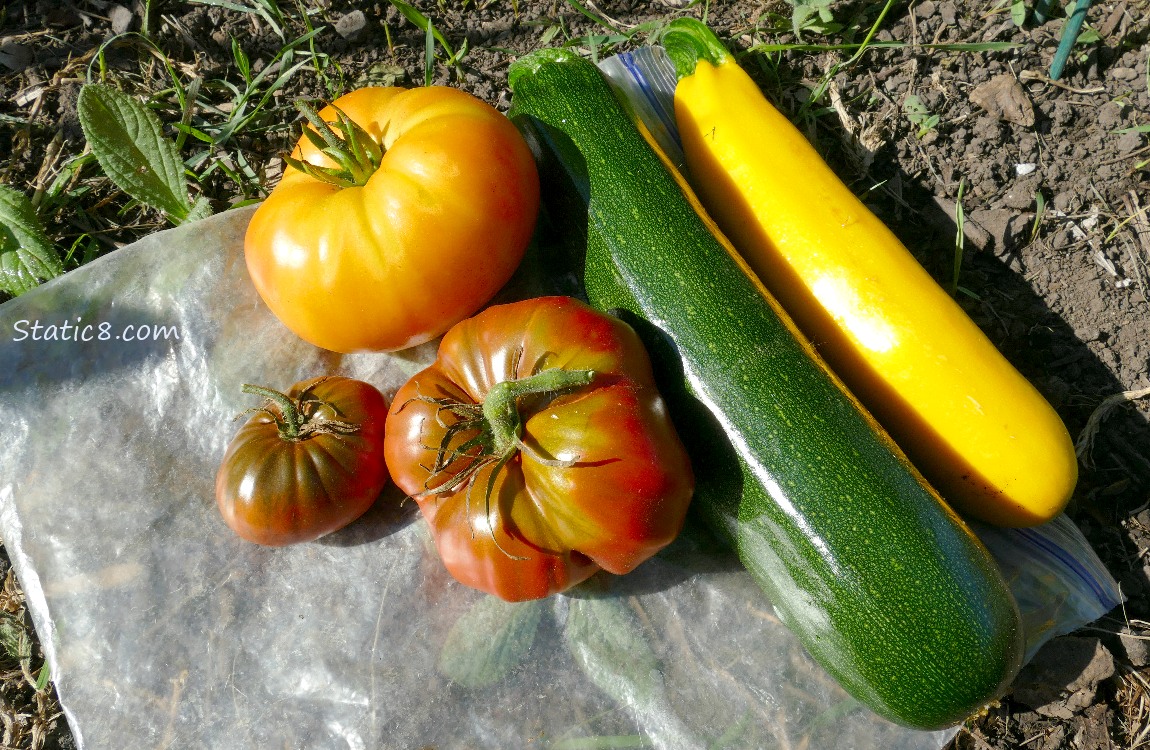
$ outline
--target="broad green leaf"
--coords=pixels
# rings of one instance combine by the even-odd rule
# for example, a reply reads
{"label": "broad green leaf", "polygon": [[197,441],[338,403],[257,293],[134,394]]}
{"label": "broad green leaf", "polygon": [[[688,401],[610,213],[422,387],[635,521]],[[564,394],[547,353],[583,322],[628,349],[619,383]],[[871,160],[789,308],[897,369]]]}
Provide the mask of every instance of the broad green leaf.
{"label": "broad green leaf", "polygon": [[1091,44],[1099,42],[1102,40],[1101,34],[1096,30],[1092,28],[1087,28],[1078,35],[1076,42],[1076,44],[1081,45]]}
{"label": "broad green leaf", "polygon": [[835,21],[831,8],[832,0],[792,0],[792,25],[795,35],[801,37],[801,32],[807,30],[822,34],[830,34],[841,30],[843,25]]}
{"label": "broad green leaf", "polygon": [[633,616],[618,600],[606,598],[572,599],[565,629],[566,642],[573,657],[591,681],[621,705],[646,706],[656,699],[661,689],[660,664]]}
{"label": "broad green leaf", "polygon": [[596,595],[585,583],[581,591],[589,598],[570,598],[564,634],[568,649],[574,660],[592,682],[632,715],[647,740],[656,747],[685,748],[705,747],[705,743],[685,724],[669,701],[664,685],[662,665],[637,618],[622,599]]}
{"label": "broad green leaf", "polygon": [[903,107],[904,111],[913,122],[917,122],[929,113],[926,107],[921,100],[916,94],[908,94],[905,99]]}
{"label": "broad green leaf", "polygon": [[38,285],[42,281],[56,277],[65,271],[56,249],[46,234],[31,202],[23,193],[5,185],[0,185],[0,291],[13,295],[19,295]]}
{"label": "broad green leaf", "polygon": [[449,632],[439,658],[439,668],[442,674],[458,684],[473,688],[489,686],[502,680],[512,669],[523,661],[533,644],[542,613],[542,604],[537,601],[512,604],[490,596],[482,599],[458,620]]}
{"label": "broad green leaf", "polygon": [[932,115],[916,94],[909,94],[904,101],[903,109],[911,123],[918,127],[918,137],[922,138],[936,127],[940,119],[938,115]]}
{"label": "broad green leaf", "polygon": [[545,30],[539,42],[539,47],[541,48],[550,46],[558,34],[562,31],[562,27],[558,24],[553,24]]}
{"label": "broad green leaf", "polygon": [[210,201],[206,196],[201,195],[192,205],[190,210],[183,223],[186,223],[206,218],[212,215],[213,212]]}
{"label": "broad green leaf", "polygon": [[1016,26],[1021,27],[1025,25],[1028,14],[1028,9],[1024,0],[1013,0],[1010,6],[1010,12],[1012,21]]}
{"label": "broad green leaf", "polygon": [[139,101],[115,89],[98,84],[87,84],[81,90],[78,103],[78,114],[83,131],[104,172],[125,193],[147,205],[163,211],[177,224],[185,219],[190,210],[183,165],[173,141],[164,137],[159,119]]}
{"label": "broad green leaf", "polygon": [[0,659],[7,664],[18,664],[22,661],[31,658],[31,642],[22,623],[16,615],[6,612],[0,612]]}

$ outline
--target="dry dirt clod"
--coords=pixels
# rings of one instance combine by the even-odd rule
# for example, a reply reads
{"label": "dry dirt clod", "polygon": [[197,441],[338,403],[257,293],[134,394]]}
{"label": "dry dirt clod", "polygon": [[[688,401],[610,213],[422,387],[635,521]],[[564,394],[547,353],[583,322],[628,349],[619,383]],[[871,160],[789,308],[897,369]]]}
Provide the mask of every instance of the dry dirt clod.
{"label": "dry dirt clod", "polygon": [[1015,683],[1013,694],[1014,699],[1031,707],[1040,715],[1070,720],[1075,713],[1092,704],[1099,684],[1115,674],[1115,663],[1112,655],[1096,637],[1065,636],[1053,640],[1044,646],[1021,672]]}
{"label": "dry dirt clod", "polygon": [[1071,746],[1077,750],[1110,750],[1114,747],[1110,740],[1109,713],[1106,705],[1099,704],[1091,706],[1084,711],[1083,715],[1075,718],[1074,727],[1074,734],[1071,740]]}
{"label": "dry dirt clod", "polygon": [[1097,111],[1097,120],[1099,127],[1105,130],[1114,130],[1122,125],[1124,113],[1124,108],[1121,102],[1114,101],[1103,104]]}
{"label": "dry dirt clod", "polygon": [[125,7],[117,4],[112,6],[108,12],[109,20],[111,24],[112,32],[117,35],[124,34],[130,29],[134,19],[132,11]]}
{"label": "dry dirt clod", "polygon": [[1002,203],[1009,208],[1019,210],[1027,210],[1033,207],[1035,203],[1035,196],[1040,187],[1040,179],[1032,177],[1028,179],[1020,179],[1013,182],[1002,198]]}
{"label": "dry dirt clod", "polygon": [[1118,636],[1121,649],[1120,655],[1132,666],[1136,668],[1146,667],[1150,663],[1150,640],[1144,635],[1136,633],[1129,627],[1123,627]]}
{"label": "dry dirt clod", "polygon": [[13,72],[18,73],[28,68],[34,61],[34,54],[29,46],[7,39],[1,39],[0,44],[0,64]]}
{"label": "dry dirt clod", "polygon": [[1033,218],[1031,214],[1021,213],[1009,208],[972,209],[967,217],[987,232],[993,241],[991,247],[996,255],[1002,255],[1020,247],[1029,231]]}
{"label": "dry dirt clod", "polygon": [[349,41],[356,41],[363,35],[366,28],[366,18],[363,12],[359,10],[355,10],[346,14],[339,18],[335,24],[335,30],[340,36]]}
{"label": "dry dirt clod", "polygon": [[970,100],[995,118],[1027,127],[1032,127],[1035,123],[1035,112],[1031,102],[1018,80],[1010,74],[1001,74],[974,88],[970,94]]}

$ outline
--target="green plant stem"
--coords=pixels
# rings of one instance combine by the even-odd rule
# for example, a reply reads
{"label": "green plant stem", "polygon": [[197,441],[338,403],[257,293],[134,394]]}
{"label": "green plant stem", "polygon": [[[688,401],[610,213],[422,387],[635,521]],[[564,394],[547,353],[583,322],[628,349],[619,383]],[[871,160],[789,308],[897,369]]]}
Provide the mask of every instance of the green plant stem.
{"label": "green plant stem", "polygon": [[360,425],[326,417],[315,412],[314,405],[328,405],[314,396],[305,403],[304,399],[311,394],[311,390],[329,378],[325,376],[314,380],[296,396],[292,397],[270,388],[245,383],[242,387],[243,392],[262,396],[279,407],[280,415],[276,415],[267,405],[247,411],[264,411],[275,419],[281,438],[286,441],[298,442],[316,435],[346,435],[358,432]]}
{"label": "green plant stem", "polygon": [[299,440],[301,436],[301,428],[304,420],[298,408],[298,401],[278,391],[262,386],[250,384],[243,384],[242,391],[246,393],[262,396],[278,406],[282,417],[277,419],[282,437],[287,440]]}
{"label": "green plant stem", "polygon": [[566,370],[557,368],[541,372],[525,378],[500,382],[492,387],[483,401],[483,415],[490,427],[496,455],[502,455],[518,447],[523,427],[523,421],[518,408],[518,398],[530,395],[567,390],[591,384],[595,372],[588,370]]}

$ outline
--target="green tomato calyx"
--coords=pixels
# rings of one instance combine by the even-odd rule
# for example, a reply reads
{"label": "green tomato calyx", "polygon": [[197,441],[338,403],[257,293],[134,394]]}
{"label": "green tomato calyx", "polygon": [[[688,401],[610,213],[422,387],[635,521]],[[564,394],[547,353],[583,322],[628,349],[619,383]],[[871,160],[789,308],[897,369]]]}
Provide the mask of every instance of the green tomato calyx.
{"label": "green tomato calyx", "polygon": [[303,135],[322,153],[336,163],[339,167],[326,167],[285,155],[283,160],[291,167],[323,182],[342,188],[363,186],[379,167],[385,152],[383,146],[374,140],[371,135],[339,108],[332,105],[337,117],[333,122],[324,121],[314,108],[302,101],[297,101],[296,106],[312,127],[304,126]]}
{"label": "green tomato calyx", "polygon": [[313,395],[311,390],[328,378],[319,378],[294,397],[266,387],[252,384],[243,384],[242,392],[263,396],[266,400],[262,406],[247,410],[239,416],[243,416],[254,411],[261,411],[272,417],[278,428],[280,437],[285,441],[296,442],[321,434],[333,434],[338,435],[355,433],[360,429],[360,425],[328,418],[317,412],[320,407],[329,405]]}

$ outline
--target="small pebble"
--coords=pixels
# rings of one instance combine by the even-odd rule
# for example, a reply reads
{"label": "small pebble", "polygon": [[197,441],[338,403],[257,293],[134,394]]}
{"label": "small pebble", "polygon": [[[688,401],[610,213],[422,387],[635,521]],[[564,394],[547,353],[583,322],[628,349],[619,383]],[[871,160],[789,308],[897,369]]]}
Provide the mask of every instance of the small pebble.
{"label": "small pebble", "polygon": [[360,37],[366,28],[366,18],[364,13],[359,10],[354,10],[344,15],[337,20],[335,24],[335,29],[340,36],[349,41],[354,41]]}
{"label": "small pebble", "polygon": [[117,35],[126,33],[131,27],[134,17],[131,11],[125,7],[117,4],[112,6],[109,12],[109,18],[113,33]]}

